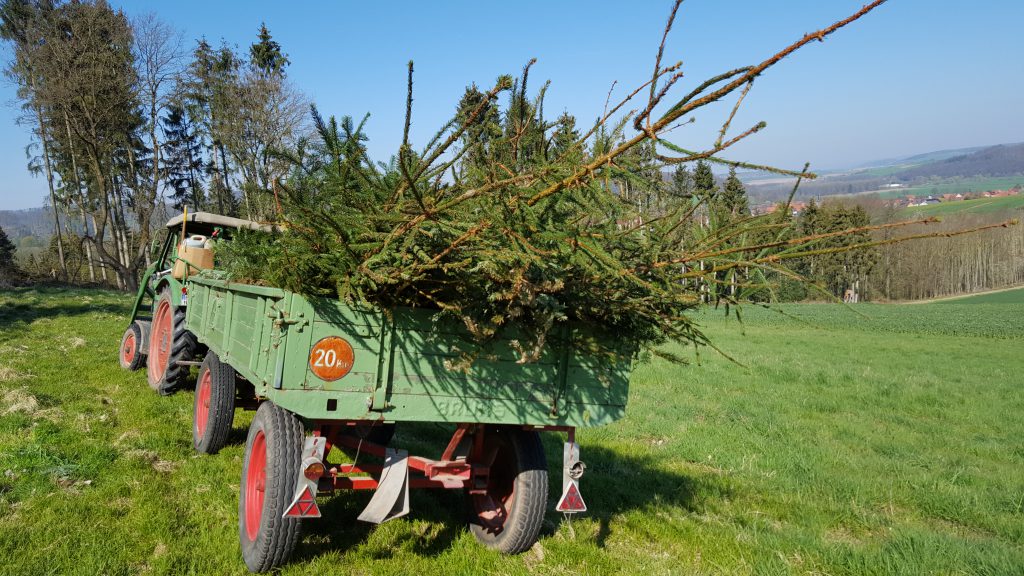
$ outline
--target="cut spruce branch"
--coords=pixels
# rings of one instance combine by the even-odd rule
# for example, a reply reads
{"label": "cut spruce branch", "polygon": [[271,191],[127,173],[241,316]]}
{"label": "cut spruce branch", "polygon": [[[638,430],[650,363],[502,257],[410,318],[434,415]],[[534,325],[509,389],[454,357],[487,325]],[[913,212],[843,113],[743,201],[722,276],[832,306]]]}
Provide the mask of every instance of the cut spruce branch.
{"label": "cut spruce branch", "polygon": [[[675,2],[662,35],[650,79],[615,101],[610,89],[604,111],[594,124],[579,131],[571,113],[545,118],[544,101],[549,84],[530,92],[531,59],[517,77],[502,75],[486,90],[470,85],[454,105],[454,113],[418,152],[413,147],[413,63],[409,63],[401,145],[389,162],[374,163],[366,156],[364,124],[314,115],[317,138],[305,153],[283,154],[294,163],[288,177],[281,179],[281,232],[273,241],[245,231],[219,249],[226,268],[237,278],[381,308],[407,306],[436,310],[437,320],[459,322],[470,336],[460,351],[467,362],[485,352],[499,334],[513,334],[519,362],[537,361],[544,347],[572,324],[577,343],[596,354],[616,355],[654,349],[667,341],[709,342],[692,320],[693,311],[713,301],[738,302],[756,291],[772,292],[770,274],[795,282],[803,277],[785,266],[791,259],[874,246],[870,234],[891,227],[923,223],[846,227],[840,232],[801,234],[787,215],[796,187],[781,214],[751,217],[745,208],[723,209],[729,186],[718,189],[708,168],[709,185],[692,193],[672,193],[661,172],[667,166],[700,160],[797,176],[797,182],[814,176],[807,169],[792,171],[720,158],[717,154],[764,128],[763,122],[732,136],[729,131],[756,78],[792,52],[864,16],[883,2],[877,0],[845,19],[806,36],[759,63],[711,76],[670,105],[685,79],[682,64],[663,65],[667,41],[681,3]],[[713,142],[679,145],[665,139],[667,131],[692,120],[695,112],[739,90]],[[647,100],[629,109],[646,90]]]}

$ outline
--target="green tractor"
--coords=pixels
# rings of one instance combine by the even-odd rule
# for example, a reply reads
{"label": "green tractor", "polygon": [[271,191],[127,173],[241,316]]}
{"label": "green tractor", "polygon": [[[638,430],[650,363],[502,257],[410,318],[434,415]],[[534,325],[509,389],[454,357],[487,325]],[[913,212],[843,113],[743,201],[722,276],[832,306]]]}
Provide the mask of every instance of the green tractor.
{"label": "green tractor", "polygon": [[188,385],[190,369],[204,353],[203,347],[185,326],[186,308],[188,300],[186,281],[189,275],[214,266],[211,242],[229,240],[233,232],[241,228],[264,231],[270,231],[272,227],[251,221],[204,212],[182,214],[173,218],[166,225],[167,233],[161,248],[155,254],[155,261],[145,270],[131,313],[130,322],[121,339],[119,359],[122,368],[134,371],[146,366],[149,386],[164,396]]}

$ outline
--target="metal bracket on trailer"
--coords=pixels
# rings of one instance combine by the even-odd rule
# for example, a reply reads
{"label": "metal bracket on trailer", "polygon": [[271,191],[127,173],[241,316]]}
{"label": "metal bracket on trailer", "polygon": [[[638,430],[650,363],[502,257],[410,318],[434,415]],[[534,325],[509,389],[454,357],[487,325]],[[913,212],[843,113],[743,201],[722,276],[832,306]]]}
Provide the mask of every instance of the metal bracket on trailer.
{"label": "metal bracket on trailer", "polygon": [[407,451],[387,448],[385,452],[385,460],[378,485],[369,503],[359,516],[358,520],[377,524],[406,515],[410,512],[409,499],[409,464]]}
{"label": "metal bracket on trailer", "polygon": [[324,474],[324,464],[325,450],[327,439],[320,436],[311,436],[306,438],[302,453],[302,460],[295,495],[292,501],[283,514],[283,518],[320,518],[321,514],[315,500],[318,490],[319,478]]}
{"label": "metal bracket on trailer", "polygon": [[579,489],[578,481],[586,469],[586,465],[579,459],[580,453],[579,445],[575,443],[574,431],[570,431],[568,441],[564,444],[563,457],[563,483],[562,494],[556,506],[556,511],[567,513],[576,513],[585,512],[587,508]]}

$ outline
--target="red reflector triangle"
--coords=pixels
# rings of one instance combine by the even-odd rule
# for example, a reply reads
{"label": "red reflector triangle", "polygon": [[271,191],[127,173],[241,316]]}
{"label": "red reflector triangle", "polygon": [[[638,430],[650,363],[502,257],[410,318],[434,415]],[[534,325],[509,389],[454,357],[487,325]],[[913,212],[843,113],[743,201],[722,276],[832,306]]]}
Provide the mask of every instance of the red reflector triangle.
{"label": "red reflector triangle", "polygon": [[577,486],[576,482],[570,482],[556,507],[557,511],[570,513],[585,512],[587,508],[585,503],[582,498]]}
{"label": "red reflector triangle", "polygon": [[316,504],[315,497],[307,485],[303,491],[286,512],[283,517],[319,517],[320,513]]}

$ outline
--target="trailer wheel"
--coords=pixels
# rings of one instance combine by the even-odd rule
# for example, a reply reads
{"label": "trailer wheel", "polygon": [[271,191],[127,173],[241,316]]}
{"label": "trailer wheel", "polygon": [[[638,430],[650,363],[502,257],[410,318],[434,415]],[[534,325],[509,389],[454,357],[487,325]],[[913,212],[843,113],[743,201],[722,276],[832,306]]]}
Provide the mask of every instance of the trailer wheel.
{"label": "trailer wheel", "polygon": [[193,361],[199,346],[195,336],[185,329],[185,308],[174,308],[171,303],[169,290],[165,287],[158,295],[156,307],[152,322],[147,363],[147,374],[150,387],[163,395],[168,395],[185,384],[189,374],[188,366],[179,366],[178,361]]}
{"label": "trailer wheel", "polygon": [[122,337],[120,346],[119,361],[122,368],[131,371],[135,371],[141,368],[146,362],[146,355],[142,350],[144,340],[141,328],[137,322],[132,322],[130,326],[126,329]]}
{"label": "trailer wheel", "polygon": [[240,488],[239,511],[239,532],[243,558],[250,571],[259,573],[268,571],[285,563],[290,555],[298,539],[300,528],[300,519],[282,517],[292,498],[300,472],[304,433],[302,423],[294,414],[269,402],[263,402],[257,411],[249,430]]}
{"label": "trailer wheel", "polygon": [[527,550],[536,542],[543,521],[548,492],[548,479],[546,458],[538,432],[514,428],[502,428],[490,426],[484,429],[484,458],[491,462],[486,494],[468,494],[470,506],[470,529],[479,542],[490,548],[506,554],[516,554]]}
{"label": "trailer wheel", "polygon": [[233,423],[235,396],[235,371],[230,365],[221,362],[215,353],[210,351],[206,355],[199,372],[194,399],[193,445],[198,452],[206,454],[216,454],[225,444]]}

